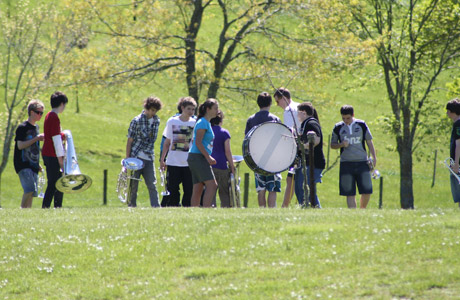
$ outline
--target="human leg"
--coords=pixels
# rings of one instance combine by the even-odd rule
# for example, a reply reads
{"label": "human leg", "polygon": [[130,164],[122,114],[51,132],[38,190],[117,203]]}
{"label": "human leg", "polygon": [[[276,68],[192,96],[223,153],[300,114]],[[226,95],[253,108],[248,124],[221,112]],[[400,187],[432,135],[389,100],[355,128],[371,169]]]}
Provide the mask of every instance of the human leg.
{"label": "human leg", "polygon": [[451,191],[454,203],[458,203],[460,208],[460,185],[458,181],[454,175],[452,174],[450,174],[450,179]]}
{"label": "human leg", "polygon": [[151,207],[160,207],[160,205],[158,197],[158,193],[156,187],[156,181],[155,172],[154,161],[152,160],[143,160],[144,162],[144,167],[142,170],[142,174],[149,193],[150,203]]}
{"label": "human leg", "polygon": [[348,208],[355,208],[357,207],[356,200],[356,196],[354,195],[352,196],[346,196],[347,204]]}
{"label": "human leg", "polygon": [[183,188],[182,205],[184,207],[190,207],[193,188],[192,176],[189,167],[181,167],[182,177],[182,190]]}
{"label": "human leg", "polygon": [[266,205],[265,195],[265,191],[269,192],[268,199],[268,207],[276,207],[276,193],[281,192],[281,176],[282,175],[278,174],[267,176],[260,175],[256,173],[256,189],[258,192],[262,191],[264,192],[263,197],[263,202],[259,192],[259,207],[265,207]]}
{"label": "human leg", "polygon": [[[295,174],[294,181],[296,198],[297,198],[299,205],[303,205],[305,200],[304,201],[305,196],[304,181],[304,175],[302,169],[302,167],[295,169]],[[307,184],[309,183],[307,180]]]}
{"label": "human leg", "polygon": [[54,208],[62,207],[63,197],[63,193],[56,189],[56,182],[62,175],[57,157],[51,157],[43,156],[43,160],[46,168],[47,180],[47,186],[43,200],[42,204],[42,208],[50,208],[52,202],[54,197]]}
{"label": "human leg", "polygon": [[294,189],[293,188],[293,178],[294,176],[290,171],[286,179],[286,185],[283,203],[282,206],[283,207],[289,207],[290,202],[293,196]]}
{"label": "human leg", "polygon": [[163,196],[162,205],[163,206],[169,206],[176,207],[180,206],[180,192],[181,174],[179,168],[180,167],[171,166],[167,166],[167,173],[166,177],[167,179],[166,188],[170,193],[171,194],[167,196]]}
{"label": "human leg", "polygon": [[[206,191],[203,197],[203,206],[211,206],[213,198],[217,188],[217,184],[215,181],[215,177],[211,167],[202,154],[189,153],[187,161],[192,175],[193,187],[192,197],[191,201],[191,205],[196,207],[200,205],[201,194],[205,185],[206,187]],[[207,197],[211,197],[210,199]]]}
{"label": "human leg", "polygon": [[353,163],[344,162],[340,164],[340,175],[339,179],[340,195],[346,196],[347,204],[348,208],[356,208],[356,202],[355,198],[356,194],[356,182],[355,177],[353,174]]}
{"label": "human leg", "polygon": [[33,169],[27,168],[19,171],[18,175],[24,192],[22,197],[21,204],[21,208],[28,208],[32,207],[32,203],[34,195],[35,196],[37,196],[37,185],[38,177],[36,173],[31,170]]}
{"label": "human leg", "polygon": [[277,192],[272,191],[268,193],[268,207],[271,208],[275,208],[276,206],[276,202]]}
{"label": "human leg", "polygon": [[266,207],[266,200],[265,196],[266,194],[266,190],[264,189],[259,191],[258,192],[258,201],[259,207],[264,208]]}
{"label": "human leg", "polygon": [[372,181],[370,171],[367,162],[359,162],[357,168],[358,170],[356,176],[356,180],[358,188],[358,190],[361,195],[360,204],[360,208],[364,210],[367,206],[369,202],[371,195],[373,191],[372,185]]}
{"label": "human leg", "polygon": [[[320,183],[322,183],[322,173],[323,169],[314,168],[314,182],[315,184]],[[319,200],[318,193],[317,189],[315,187],[315,196],[316,204],[318,208],[321,208],[321,204]],[[306,170],[308,184],[309,182],[310,184],[310,169],[308,166]]]}
{"label": "human leg", "polygon": [[365,209],[367,206],[369,202],[371,194],[361,194],[360,203],[360,207],[361,209]]}
{"label": "human leg", "polygon": [[228,169],[224,170],[213,168],[213,171],[215,175],[218,188],[219,198],[221,203],[221,207],[231,207],[230,204],[229,184],[230,172]]}
{"label": "human leg", "polygon": [[129,208],[130,207],[136,207],[137,205],[137,196],[139,181],[140,177],[142,173],[142,170],[137,170],[132,174],[133,179],[128,179],[128,188],[130,188],[130,196],[129,194],[130,199],[127,199]]}
{"label": "human leg", "polygon": [[204,182],[205,187],[206,187],[203,198],[203,207],[212,207],[212,202],[217,190],[217,184],[214,178],[213,180],[208,180]]}
{"label": "human leg", "polygon": [[200,182],[193,185],[193,188],[191,200],[191,207],[199,207],[200,205],[201,197],[203,192],[204,184]]}

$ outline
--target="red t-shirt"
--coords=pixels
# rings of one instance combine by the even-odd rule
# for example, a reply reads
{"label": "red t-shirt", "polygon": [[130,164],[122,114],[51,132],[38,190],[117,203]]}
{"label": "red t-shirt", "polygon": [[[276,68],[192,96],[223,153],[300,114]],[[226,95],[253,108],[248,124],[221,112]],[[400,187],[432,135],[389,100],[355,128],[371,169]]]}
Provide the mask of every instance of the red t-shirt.
{"label": "red t-shirt", "polygon": [[61,131],[60,121],[58,116],[55,112],[51,111],[45,116],[44,127],[44,134],[45,138],[42,150],[42,156],[56,157],[55,149],[52,137],[60,134],[63,139],[63,135]]}

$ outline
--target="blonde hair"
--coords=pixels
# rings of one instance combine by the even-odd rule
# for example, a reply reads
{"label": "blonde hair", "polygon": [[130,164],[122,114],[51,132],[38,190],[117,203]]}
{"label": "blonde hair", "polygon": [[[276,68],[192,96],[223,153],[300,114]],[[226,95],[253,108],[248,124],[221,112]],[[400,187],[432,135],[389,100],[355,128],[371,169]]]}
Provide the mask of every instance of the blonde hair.
{"label": "blonde hair", "polygon": [[30,117],[31,111],[35,111],[39,108],[45,108],[44,104],[40,100],[32,99],[28,104],[28,114]]}

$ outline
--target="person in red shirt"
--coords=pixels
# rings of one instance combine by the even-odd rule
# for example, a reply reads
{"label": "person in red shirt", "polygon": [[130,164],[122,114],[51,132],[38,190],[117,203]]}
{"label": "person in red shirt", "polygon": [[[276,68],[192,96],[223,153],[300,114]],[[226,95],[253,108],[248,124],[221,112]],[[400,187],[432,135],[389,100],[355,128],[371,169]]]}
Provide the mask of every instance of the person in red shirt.
{"label": "person in red shirt", "polygon": [[59,119],[58,114],[63,112],[69,99],[64,93],[57,91],[51,95],[51,104],[52,110],[46,115],[44,123],[44,133],[45,137],[42,152],[43,161],[46,167],[47,179],[47,188],[43,199],[42,208],[50,208],[52,202],[54,197],[54,207],[57,208],[62,207],[63,197],[63,193],[56,189],[56,183],[59,178],[62,177],[62,172],[64,169],[64,152],[63,141],[65,136],[61,131],[60,119]]}

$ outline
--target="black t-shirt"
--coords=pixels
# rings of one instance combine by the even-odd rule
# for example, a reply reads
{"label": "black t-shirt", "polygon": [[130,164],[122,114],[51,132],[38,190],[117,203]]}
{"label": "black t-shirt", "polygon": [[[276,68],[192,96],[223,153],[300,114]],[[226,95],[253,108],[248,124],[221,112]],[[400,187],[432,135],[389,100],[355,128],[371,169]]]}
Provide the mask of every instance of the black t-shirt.
{"label": "black t-shirt", "polygon": [[460,120],[458,120],[454,122],[451,135],[450,148],[450,156],[454,161],[455,159],[456,141],[458,139],[460,139]]}
{"label": "black t-shirt", "polygon": [[24,149],[20,150],[18,148],[17,141],[27,141],[32,139],[36,137],[39,133],[39,129],[38,125],[33,125],[26,121],[19,125],[16,131],[15,143],[14,156],[14,166],[17,173],[23,169],[27,168],[31,168],[34,172],[38,173],[39,169],[39,164],[40,148],[39,141]]}
{"label": "black t-shirt", "polygon": [[[320,142],[314,149],[314,164],[315,168],[320,169],[325,169],[326,163],[323,151],[323,137],[321,127],[318,121],[315,118],[311,117],[303,121],[301,125],[301,139],[303,143],[308,143],[307,135],[308,131],[314,131],[319,138],[320,136]],[[307,154],[306,159],[307,166],[309,163],[309,158]]]}

